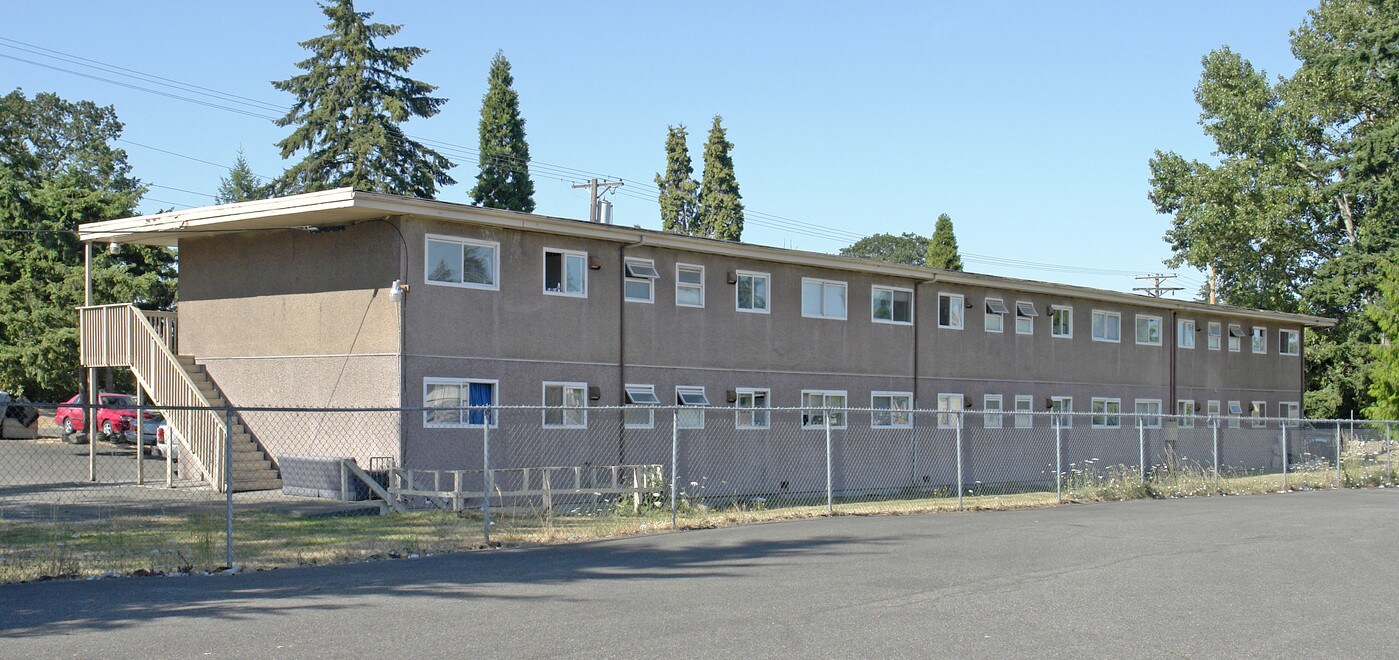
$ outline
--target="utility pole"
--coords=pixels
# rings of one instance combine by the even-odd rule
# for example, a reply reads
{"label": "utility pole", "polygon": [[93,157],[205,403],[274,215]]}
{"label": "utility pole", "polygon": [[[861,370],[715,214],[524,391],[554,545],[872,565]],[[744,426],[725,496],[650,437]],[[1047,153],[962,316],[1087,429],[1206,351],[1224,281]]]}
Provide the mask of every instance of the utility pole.
{"label": "utility pole", "polygon": [[1184,287],[1171,287],[1163,286],[1162,283],[1173,278],[1178,277],[1174,274],[1157,274],[1136,276],[1136,280],[1153,280],[1155,285],[1148,287],[1134,287],[1133,290],[1145,292],[1149,296],[1160,298],[1164,292],[1171,292],[1184,290]]}
{"label": "utility pole", "polygon": [[624,185],[623,181],[601,181],[596,178],[592,178],[588,183],[571,185],[572,189],[588,188],[590,191],[590,207],[589,222],[597,223],[601,221],[601,216],[598,197],[599,189],[607,189]]}
{"label": "utility pole", "polygon": [[1217,304],[1216,289],[1216,279],[1215,268],[1212,263],[1208,268],[1208,300],[1209,304],[1213,305]]}

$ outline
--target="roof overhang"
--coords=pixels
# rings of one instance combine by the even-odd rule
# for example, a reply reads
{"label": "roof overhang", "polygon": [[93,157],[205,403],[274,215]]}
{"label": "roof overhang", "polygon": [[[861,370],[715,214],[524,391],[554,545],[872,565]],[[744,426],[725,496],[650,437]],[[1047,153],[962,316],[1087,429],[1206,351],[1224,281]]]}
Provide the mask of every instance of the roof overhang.
{"label": "roof overhang", "polygon": [[1232,316],[1317,327],[1334,327],[1335,320],[1319,317],[1176,300],[1030,280],[926,268],[827,254],[724,241],[455,203],[359,191],[343,188],[278,198],[205,207],[81,225],[79,232],[82,241],[113,242],[175,247],[181,238],[250,231],[342,225],[394,216],[409,216],[666,248],[918,280],[1096,300],[1104,302],[1193,313]]}

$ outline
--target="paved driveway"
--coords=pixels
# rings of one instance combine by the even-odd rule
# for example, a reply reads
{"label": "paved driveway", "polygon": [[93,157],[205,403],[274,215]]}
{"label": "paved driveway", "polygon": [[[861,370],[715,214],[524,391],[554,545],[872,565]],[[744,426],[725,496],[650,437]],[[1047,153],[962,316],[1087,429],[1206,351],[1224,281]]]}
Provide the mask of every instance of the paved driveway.
{"label": "paved driveway", "polygon": [[1010,657],[1394,657],[1399,654],[1399,494],[1391,489],[1083,505],[1040,510],[897,517],[845,517],[680,533],[580,545],[486,552],[230,576],[127,579],[0,586],[0,644],[11,657],[579,657]]}

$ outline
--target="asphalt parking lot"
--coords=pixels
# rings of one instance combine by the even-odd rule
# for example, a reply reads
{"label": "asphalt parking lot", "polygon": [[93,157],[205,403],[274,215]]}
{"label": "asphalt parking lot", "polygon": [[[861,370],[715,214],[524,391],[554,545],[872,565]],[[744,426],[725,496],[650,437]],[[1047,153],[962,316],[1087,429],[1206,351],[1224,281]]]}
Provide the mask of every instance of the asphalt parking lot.
{"label": "asphalt parking lot", "polygon": [[1127,502],[1017,511],[894,517],[845,517],[667,534],[587,544],[483,552],[224,576],[109,579],[0,586],[0,638],[12,657],[316,657],[337,656],[688,657],[1011,656],[1100,657],[1393,657],[1399,653],[1398,609],[1399,491],[1385,489]]}

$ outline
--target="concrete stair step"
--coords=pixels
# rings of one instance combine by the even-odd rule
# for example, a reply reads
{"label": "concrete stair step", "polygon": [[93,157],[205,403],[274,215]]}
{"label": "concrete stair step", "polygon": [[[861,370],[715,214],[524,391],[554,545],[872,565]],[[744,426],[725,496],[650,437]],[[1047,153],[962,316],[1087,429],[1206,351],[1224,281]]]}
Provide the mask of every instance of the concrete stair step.
{"label": "concrete stair step", "polygon": [[282,487],[282,481],[277,478],[271,478],[251,480],[240,480],[235,477],[233,487],[234,492],[246,492],[272,490],[280,490]]}

